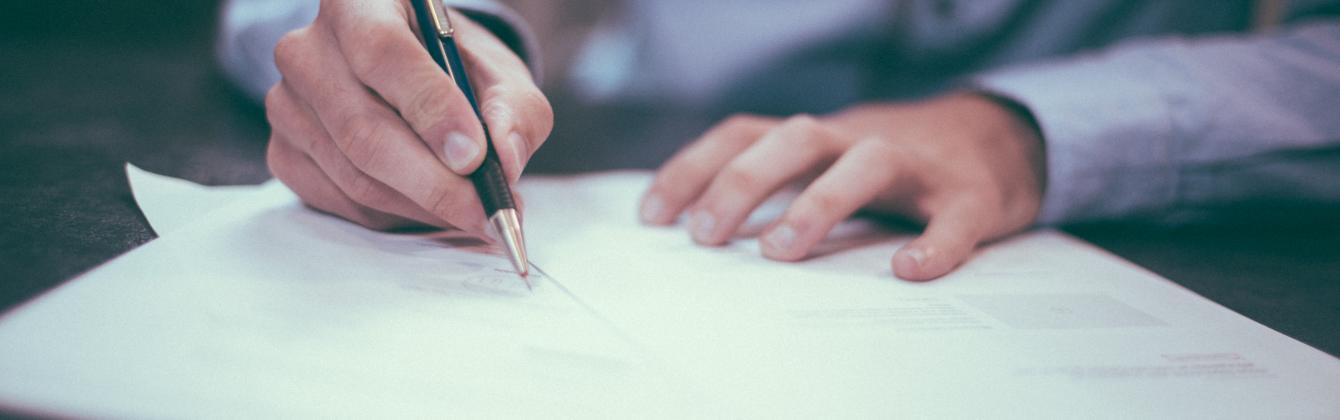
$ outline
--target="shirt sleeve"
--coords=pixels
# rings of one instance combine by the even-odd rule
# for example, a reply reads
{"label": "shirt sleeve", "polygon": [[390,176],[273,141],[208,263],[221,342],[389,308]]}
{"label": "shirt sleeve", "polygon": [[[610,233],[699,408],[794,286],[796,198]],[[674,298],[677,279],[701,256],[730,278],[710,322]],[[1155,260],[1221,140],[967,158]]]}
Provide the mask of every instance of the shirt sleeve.
{"label": "shirt sleeve", "polygon": [[[233,82],[248,96],[258,102],[262,100],[267,90],[280,80],[280,75],[274,64],[273,51],[279,39],[286,33],[311,23],[317,15],[319,4],[318,0],[228,0],[222,10],[216,46],[216,55],[225,76]],[[529,28],[515,12],[503,5],[491,0],[445,0],[445,4],[456,9],[487,28],[526,62],[535,78],[539,80],[540,61],[536,41]]]}
{"label": "shirt sleeve", "polygon": [[1163,221],[1214,213],[1216,209],[1267,202],[1308,205],[1340,203],[1340,82],[1340,20],[1323,20],[1293,25],[1271,34],[1222,36],[1192,39],[1168,38],[1128,42],[1094,53],[989,72],[974,78],[975,88],[1019,102],[1033,114],[1046,144],[1047,181],[1039,223],[1052,224],[1124,218],[1149,218]]}

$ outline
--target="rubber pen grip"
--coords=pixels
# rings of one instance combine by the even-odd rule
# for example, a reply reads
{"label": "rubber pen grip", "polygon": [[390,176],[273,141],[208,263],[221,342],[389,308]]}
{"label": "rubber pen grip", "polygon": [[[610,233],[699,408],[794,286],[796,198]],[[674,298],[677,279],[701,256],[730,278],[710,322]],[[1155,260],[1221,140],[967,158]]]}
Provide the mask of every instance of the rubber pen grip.
{"label": "rubber pen grip", "polygon": [[470,175],[471,180],[481,201],[486,217],[490,217],[500,209],[515,209],[515,203],[498,156],[493,146],[491,137],[488,133],[488,129],[485,125],[486,149],[486,156],[479,168]]}

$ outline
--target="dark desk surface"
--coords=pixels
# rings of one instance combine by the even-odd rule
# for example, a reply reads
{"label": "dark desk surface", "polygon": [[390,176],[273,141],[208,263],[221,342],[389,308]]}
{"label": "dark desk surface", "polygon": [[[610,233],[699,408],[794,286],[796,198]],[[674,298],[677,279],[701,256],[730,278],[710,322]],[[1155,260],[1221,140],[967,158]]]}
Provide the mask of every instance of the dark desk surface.
{"label": "dark desk surface", "polygon": [[[29,16],[38,24],[8,25],[0,45],[0,200],[0,310],[8,310],[91,268],[154,238],[129,194],[121,165],[128,161],[149,170],[214,185],[256,183],[269,178],[262,158],[267,131],[261,110],[235,95],[215,73],[209,47],[213,5],[208,2],[171,2],[174,9],[144,18],[138,1],[110,2],[102,13],[150,20],[132,28],[103,23],[94,37],[50,33],[40,22],[51,17],[34,2],[7,2],[0,11],[0,21]],[[1302,228],[1266,224],[1168,229],[1131,224],[1111,224],[1067,228],[1070,232],[1145,267],[1246,316],[1333,355],[1340,355],[1340,244],[1340,223],[1333,219],[1327,226]],[[584,156],[581,162],[617,161],[632,166],[650,166],[672,150],[610,150],[593,148],[596,143],[696,134],[708,121],[673,118],[637,110],[579,110],[555,95],[558,126],[548,146],[531,165],[531,172],[589,170],[595,166],[572,166],[570,156]],[[85,20],[104,19],[105,15],[86,15]]]}

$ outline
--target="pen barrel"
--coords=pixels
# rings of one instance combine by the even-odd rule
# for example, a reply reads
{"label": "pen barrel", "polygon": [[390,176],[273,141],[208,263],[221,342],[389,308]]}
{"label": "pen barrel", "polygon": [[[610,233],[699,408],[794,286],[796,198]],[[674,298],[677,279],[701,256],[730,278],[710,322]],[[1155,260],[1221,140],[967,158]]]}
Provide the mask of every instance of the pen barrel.
{"label": "pen barrel", "polygon": [[[487,124],[484,120],[474,89],[469,80],[459,49],[451,32],[440,33],[436,23],[430,16],[428,1],[441,1],[439,0],[414,0],[410,2],[414,8],[420,31],[430,56],[452,79],[469,103],[485,134],[485,158],[479,167],[470,176],[482,205],[486,217],[491,217],[501,209],[515,209],[515,203],[492,140]],[[448,13],[445,9],[440,13]]]}
{"label": "pen barrel", "polygon": [[500,209],[515,209],[515,203],[507,180],[502,169],[496,152],[492,144],[491,136],[486,134],[487,145],[486,150],[487,155],[480,167],[470,175],[471,180],[481,201],[486,217],[491,217]]}

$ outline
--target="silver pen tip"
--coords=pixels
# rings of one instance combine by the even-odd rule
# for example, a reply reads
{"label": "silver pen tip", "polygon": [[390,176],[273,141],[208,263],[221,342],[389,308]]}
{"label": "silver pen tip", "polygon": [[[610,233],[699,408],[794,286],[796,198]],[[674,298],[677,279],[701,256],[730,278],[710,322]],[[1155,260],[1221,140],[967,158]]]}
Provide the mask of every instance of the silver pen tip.
{"label": "silver pen tip", "polygon": [[527,277],[529,273],[529,265],[520,222],[515,209],[503,209],[497,211],[490,219],[492,226],[507,252],[512,264],[529,288],[531,286]]}

